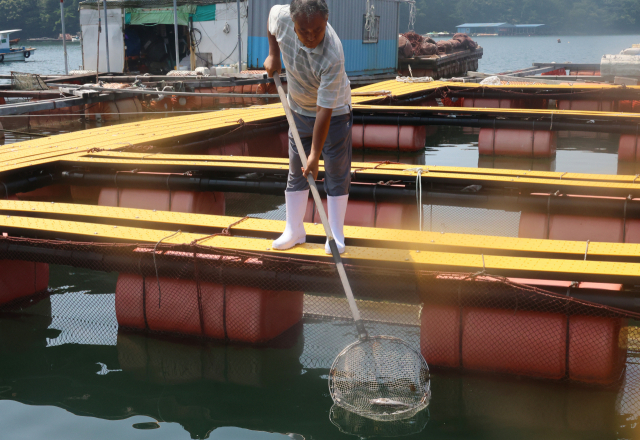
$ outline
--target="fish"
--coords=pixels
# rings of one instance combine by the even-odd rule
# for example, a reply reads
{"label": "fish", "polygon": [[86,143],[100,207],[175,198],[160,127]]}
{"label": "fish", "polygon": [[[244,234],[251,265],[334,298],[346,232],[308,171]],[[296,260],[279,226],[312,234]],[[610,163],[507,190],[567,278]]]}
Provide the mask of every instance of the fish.
{"label": "fish", "polygon": [[370,402],[373,405],[392,407],[409,407],[410,405],[400,401],[394,400],[387,398],[377,398],[375,399],[371,399]]}

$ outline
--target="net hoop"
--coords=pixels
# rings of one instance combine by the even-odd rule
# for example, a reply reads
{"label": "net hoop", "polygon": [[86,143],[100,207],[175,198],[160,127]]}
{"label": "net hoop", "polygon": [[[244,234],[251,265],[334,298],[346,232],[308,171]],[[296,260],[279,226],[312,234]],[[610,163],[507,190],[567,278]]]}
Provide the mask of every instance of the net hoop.
{"label": "net hoop", "polygon": [[[370,336],[364,339],[356,341],[350,344],[341,351],[334,361],[330,370],[328,383],[331,396],[335,404],[349,411],[370,419],[378,421],[394,421],[406,419],[414,416],[423,409],[427,408],[431,396],[429,372],[428,366],[421,353],[410,345],[401,339],[389,336],[381,335],[376,336]],[[388,343],[401,345],[403,349],[412,354],[415,359],[420,361],[421,371],[426,371],[427,377],[420,400],[401,409],[395,409],[387,413],[374,412],[366,409],[355,406],[339,396],[336,377],[338,371],[338,366],[347,353],[362,344],[370,344],[376,340]]]}

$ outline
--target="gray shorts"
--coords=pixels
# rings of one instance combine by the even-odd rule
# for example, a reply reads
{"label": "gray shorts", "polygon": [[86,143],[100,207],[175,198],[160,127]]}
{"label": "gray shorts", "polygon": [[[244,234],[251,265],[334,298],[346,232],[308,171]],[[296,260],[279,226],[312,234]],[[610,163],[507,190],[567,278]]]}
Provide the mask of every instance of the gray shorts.
{"label": "gray shorts", "polygon": [[[352,112],[347,114],[332,117],[327,138],[323,147],[322,156],[324,163],[325,173],[324,188],[329,196],[341,196],[349,193],[351,179],[352,137],[351,133],[353,122]],[[289,129],[289,156],[290,162],[288,179],[286,191],[290,192],[306,190],[309,186],[308,181],[304,178],[301,170],[302,166],[291,131]],[[305,151],[308,157],[311,149],[315,118],[305,116],[292,112]]]}

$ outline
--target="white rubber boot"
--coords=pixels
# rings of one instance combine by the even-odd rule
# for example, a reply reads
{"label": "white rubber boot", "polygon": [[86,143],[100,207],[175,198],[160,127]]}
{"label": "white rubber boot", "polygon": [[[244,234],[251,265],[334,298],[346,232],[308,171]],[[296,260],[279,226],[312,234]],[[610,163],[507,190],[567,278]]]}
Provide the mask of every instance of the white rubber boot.
{"label": "white rubber boot", "polygon": [[[340,254],[345,253],[345,241],[343,229],[349,194],[335,197],[329,196],[327,197],[328,217],[329,222],[336,244]],[[325,246],[325,251],[327,254],[331,254],[331,250],[329,246],[329,242],[327,239]]]}
{"label": "white rubber boot", "polygon": [[273,242],[272,249],[283,250],[289,249],[298,244],[306,243],[306,234],[303,221],[307,206],[309,190],[292,192],[285,192],[286,208],[286,225],[283,234]]}

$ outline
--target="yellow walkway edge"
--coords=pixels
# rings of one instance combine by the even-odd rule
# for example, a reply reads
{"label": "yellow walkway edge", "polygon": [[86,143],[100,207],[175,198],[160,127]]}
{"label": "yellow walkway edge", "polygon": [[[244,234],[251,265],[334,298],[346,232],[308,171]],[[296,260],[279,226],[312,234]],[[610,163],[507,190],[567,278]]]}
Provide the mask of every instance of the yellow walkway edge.
{"label": "yellow walkway edge", "polygon": [[[410,269],[469,272],[486,269],[489,274],[515,277],[620,283],[625,284],[640,283],[640,264],[630,263],[514,257],[390,249],[366,248],[349,246],[343,256],[345,263],[381,267],[396,267]],[[44,236],[60,238],[71,237],[84,241],[150,243],[157,243],[161,240],[168,244],[191,244],[194,240],[208,237],[202,234],[180,233],[172,236],[176,231],[163,231],[89,223],[10,216],[0,216],[0,228],[10,234],[15,230],[22,236],[40,237]],[[285,251],[278,251],[271,249],[271,240],[221,236],[216,236],[200,241],[201,245],[225,249],[330,261],[331,257],[325,253],[323,244],[304,244]]]}

